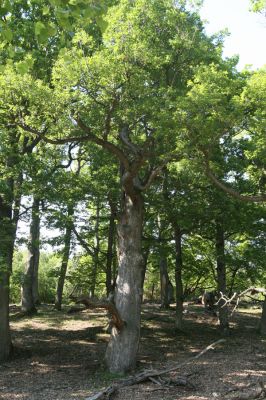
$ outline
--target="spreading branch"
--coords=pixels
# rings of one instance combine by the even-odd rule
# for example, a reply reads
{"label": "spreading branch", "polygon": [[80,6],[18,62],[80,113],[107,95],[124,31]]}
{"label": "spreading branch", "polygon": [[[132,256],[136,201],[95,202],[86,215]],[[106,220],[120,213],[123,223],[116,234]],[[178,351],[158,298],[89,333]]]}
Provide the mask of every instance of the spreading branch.
{"label": "spreading branch", "polygon": [[151,185],[154,180],[161,172],[166,166],[169,163],[173,161],[180,161],[182,157],[179,155],[175,153],[173,154],[171,154],[163,160],[162,161],[158,166],[150,171],[147,176],[144,183],[143,184],[139,183],[138,188],[139,190],[144,191],[148,189]]}
{"label": "spreading branch", "polygon": [[89,245],[87,243],[78,232],[74,226],[73,227],[72,229],[79,242],[82,246],[87,252],[87,253],[93,257],[94,257],[95,254],[94,253],[91,249]]}
{"label": "spreading branch", "polygon": [[85,399],[86,400],[97,400],[108,399],[121,388],[144,382],[149,380],[156,381],[156,383],[161,376],[175,371],[184,367],[184,366],[193,362],[202,356],[210,350],[214,349],[217,345],[225,342],[225,339],[221,339],[208,346],[195,356],[190,358],[182,363],[175,364],[170,367],[167,367],[163,369],[157,370],[153,369],[153,370],[144,371],[125,379],[121,380],[117,383],[109,386],[101,391]]}
{"label": "spreading branch", "polygon": [[100,138],[96,136],[92,133],[90,128],[82,121],[80,117],[76,119],[76,121],[77,125],[86,133],[87,141],[91,141],[105,149],[109,151],[109,152],[117,157],[123,165],[126,170],[130,169],[129,168],[129,161],[126,156],[121,149],[120,149],[115,145],[112,143]]}
{"label": "spreading branch", "polygon": [[224,293],[220,292],[220,296],[218,301],[216,305],[222,302],[222,307],[225,307],[229,305],[234,301],[235,305],[231,313],[231,317],[237,308],[242,297],[248,294],[249,293],[252,295],[257,294],[261,294],[266,297],[266,288],[261,288],[251,287],[239,293],[235,292],[229,299]]}
{"label": "spreading branch", "polygon": [[247,202],[266,202],[266,195],[260,194],[262,195],[243,195],[241,194],[224,183],[217,178],[211,169],[210,166],[208,155],[206,151],[202,150],[205,157],[205,168],[206,174],[215,185],[231,196],[238,199],[239,200]]}
{"label": "spreading branch", "polygon": [[112,143],[100,138],[93,134],[91,130],[81,119],[82,118],[77,118],[75,121],[76,124],[86,135],[72,136],[62,138],[52,139],[46,136],[47,128],[42,131],[29,126],[23,122],[21,122],[17,125],[24,130],[37,136],[47,143],[56,145],[67,144],[65,143],[76,142],[80,143],[83,142],[92,142],[98,145],[107,150],[112,154],[118,158],[125,168],[125,169],[129,169],[129,162],[127,158],[123,152],[117,146]]}
{"label": "spreading branch", "polygon": [[73,296],[70,297],[75,301],[76,304],[84,304],[86,308],[91,309],[99,308],[106,309],[109,313],[111,317],[111,326],[115,326],[119,333],[120,332],[122,331],[125,325],[125,323],[121,318],[115,306],[112,302],[104,300],[97,300],[91,299],[87,296],[81,296],[77,298]]}

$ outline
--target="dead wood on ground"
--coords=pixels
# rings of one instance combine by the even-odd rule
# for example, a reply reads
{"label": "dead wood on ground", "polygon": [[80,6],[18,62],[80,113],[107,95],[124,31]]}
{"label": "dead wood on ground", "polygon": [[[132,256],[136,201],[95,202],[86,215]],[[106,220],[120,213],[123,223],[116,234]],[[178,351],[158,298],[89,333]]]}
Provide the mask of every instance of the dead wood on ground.
{"label": "dead wood on ground", "polygon": [[232,395],[224,398],[227,400],[250,400],[257,399],[262,398],[260,399],[265,399],[266,394],[266,390],[262,381],[257,382],[259,383],[250,385],[247,387],[239,389],[238,393],[235,393]]}
{"label": "dead wood on ground", "polygon": [[[154,369],[150,370],[146,370],[142,372],[129,377],[125,379],[119,381],[119,382],[109,386],[101,391],[85,399],[86,400],[95,400],[110,399],[112,395],[116,393],[120,389],[127,386],[132,386],[132,385],[141,383],[149,380],[159,385],[171,384],[171,379],[167,381],[167,379],[161,379],[162,375],[164,375],[177,370],[188,364],[193,362],[200,357],[210,350],[214,349],[217,345],[225,342],[225,339],[221,339],[213,343],[208,346],[195,356],[190,358],[182,363],[176,363],[163,369],[157,370]],[[182,382],[178,377],[175,384],[178,385]],[[184,386],[184,380],[183,383]]]}

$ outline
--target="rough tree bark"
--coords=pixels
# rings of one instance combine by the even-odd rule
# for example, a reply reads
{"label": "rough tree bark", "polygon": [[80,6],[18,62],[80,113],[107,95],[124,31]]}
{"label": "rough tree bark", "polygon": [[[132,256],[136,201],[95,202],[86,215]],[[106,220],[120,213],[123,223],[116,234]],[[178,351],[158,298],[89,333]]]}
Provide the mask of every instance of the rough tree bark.
{"label": "rough tree bark", "polygon": [[114,240],[116,224],[115,220],[116,218],[116,214],[117,214],[115,205],[109,197],[110,214],[109,219],[108,240],[107,250],[106,263],[106,290],[107,298],[113,289],[112,274],[113,257],[114,251]]}
{"label": "rough tree bark", "polygon": [[[10,146],[6,162],[6,167],[9,172],[10,177],[2,181],[6,189],[5,194],[0,196],[0,361],[7,360],[12,350],[12,345],[9,324],[9,281],[12,270],[12,262],[14,246],[19,215],[21,196],[20,190],[23,179],[23,175],[21,171],[15,178],[12,174],[16,165],[19,161],[18,150],[19,135],[14,131],[10,129],[8,141]],[[40,138],[34,139],[29,141],[27,137],[24,137],[24,141],[19,155],[26,155],[31,153],[33,149],[39,142]]]}
{"label": "rough tree bark", "polygon": [[266,295],[265,295],[262,309],[262,313],[260,323],[260,332],[262,335],[266,335]]}
{"label": "rough tree bark", "polygon": [[182,260],[182,232],[179,226],[174,226],[175,247],[176,253],[175,277],[176,289],[176,315],[175,324],[177,329],[181,329],[182,328],[183,318],[183,299],[184,295],[183,291],[182,274],[183,261]]}
{"label": "rough tree bark", "polygon": [[0,362],[7,360],[11,353],[12,349],[9,322],[9,280],[12,268],[13,242],[14,231],[12,223],[12,199],[5,199],[0,196]]}
{"label": "rough tree bark", "polygon": [[115,294],[115,304],[119,314],[125,322],[125,328],[119,333],[115,327],[112,328],[111,336],[106,353],[106,362],[111,372],[125,372],[135,367],[140,334],[140,322],[142,289],[142,278],[143,260],[141,252],[141,243],[143,224],[143,215],[144,207],[142,195],[136,191],[131,195],[125,193],[123,204],[123,208],[118,223],[118,258],[119,266]]}
{"label": "rough tree bark", "polygon": [[30,236],[28,246],[28,258],[24,274],[21,293],[21,309],[24,313],[31,314],[37,311],[35,306],[36,296],[36,288],[38,284],[36,281],[38,281],[38,274],[39,252],[40,226],[40,221],[39,206],[40,200],[36,197],[34,197],[32,207],[32,218],[30,228]]}
{"label": "rough tree bark", "polygon": [[71,238],[73,226],[73,223],[72,218],[74,213],[74,209],[73,205],[69,205],[68,207],[66,227],[65,231],[63,253],[62,260],[57,286],[55,302],[55,308],[59,311],[61,311],[62,307],[62,302],[63,292],[66,274],[69,259],[71,243]]}
{"label": "rough tree bark", "polygon": [[[226,294],[226,274],[225,251],[225,245],[224,232],[223,227],[221,221],[216,220],[216,249],[217,271],[217,287],[218,293]],[[220,328],[225,332],[229,329],[228,308],[225,301],[221,297],[218,302],[218,309]]]}

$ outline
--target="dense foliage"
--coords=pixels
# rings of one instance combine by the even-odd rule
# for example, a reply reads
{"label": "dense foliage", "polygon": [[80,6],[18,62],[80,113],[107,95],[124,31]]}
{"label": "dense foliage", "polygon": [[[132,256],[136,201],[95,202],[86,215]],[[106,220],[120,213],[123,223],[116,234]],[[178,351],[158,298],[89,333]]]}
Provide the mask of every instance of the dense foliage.
{"label": "dense foliage", "polygon": [[[19,302],[21,284],[23,311],[34,311],[37,302],[55,302],[57,308],[61,309],[63,290],[66,282],[65,295],[86,293],[98,297],[115,292],[115,302],[122,315],[132,314],[135,319],[125,330],[138,344],[140,299],[160,299],[166,307],[169,287],[176,288],[177,328],[181,325],[182,304],[185,299],[196,297],[206,288],[231,294],[252,285],[265,286],[265,173],[266,69],[238,72],[235,58],[223,60],[222,55],[222,36],[207,37],[198,13],[184,1],[160,0],[108,1],[56,0],[12,1],[6,0],[1,4],[0,91],[0,301],[3,306],[3,329],[0,333],[6,340],[3,349],[8,348],[8,290],[13,258],[13,274],[11,280],[11,300]],[[16,228],[30,225],[30,238],[20,237]],[[111,356],[109,347],[109,369],[117,370],[119,362]],[[134,365],[134,354],[128,354],[133,363],[120,367],[125,370]],[[263,8],[263,2],[254,2],[255,9]],[[219,319],[222,326],[227,324],[225,315]],[[39,248],[42,243],[48,247],[48,252]],[[19,248],[22,241],[27,250]],[[39,286],[38,300],[35,292]]]}

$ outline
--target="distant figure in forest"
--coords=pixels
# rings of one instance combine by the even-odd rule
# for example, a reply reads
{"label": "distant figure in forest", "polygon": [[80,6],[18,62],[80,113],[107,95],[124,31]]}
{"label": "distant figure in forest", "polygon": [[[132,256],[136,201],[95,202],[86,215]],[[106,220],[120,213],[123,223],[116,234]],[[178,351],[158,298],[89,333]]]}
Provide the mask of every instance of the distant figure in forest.
{"label": "distant figure in forest", "polygon": [[205,307],[207,309],[211,311],[214,311],[215,307],[216,299],[216,292],[214,291],[205,291],[203,295],[202,296],[202,303]]}

